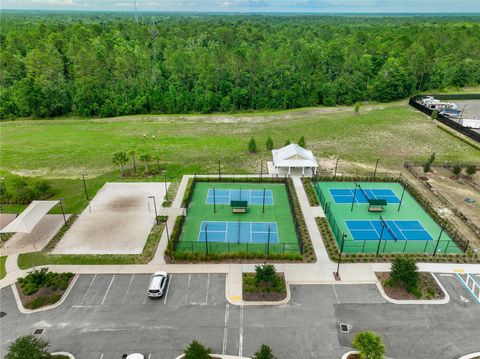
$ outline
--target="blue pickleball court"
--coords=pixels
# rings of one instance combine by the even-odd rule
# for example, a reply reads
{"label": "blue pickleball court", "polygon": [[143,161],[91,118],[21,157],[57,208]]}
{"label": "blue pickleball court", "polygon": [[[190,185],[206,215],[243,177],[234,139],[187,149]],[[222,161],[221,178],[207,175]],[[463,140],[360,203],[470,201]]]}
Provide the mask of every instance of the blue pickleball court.
{"label": "blue pickleball court", "polygon": [[198,242],[204,242],[208,239],[208,242],[241,243],[279,243],[279,239],[277,225],[275,222],[249,222],[227,221],[223,222],[209,221],[202,221],[198,237]]}
{"label": "blue pickleball court", "polygon": [[[264,193],[263,189],[217,189],[213,190],[212,188],[208,190],[206,201],[206,204],[214,204],[223,205],[230,205],[231,201],[247,201],[249,205],[263,205]],[[271,190],[265,190],[265,205],[274,205],[273,194]]]}
{"label": "blue pickleball court", "polygon": [[382,240],[407,240],[411,241],[416,240],[433,240],[432,236],[429,233],[418,220],[389,220],[383,221],[383,232],[382,229],[382,220],[346,220],[345,222],[354,240],[379,240],[381,236]]}
{"label": "blue pickleball court", "polygon": [[368,204],[368,199],[385,199],[389,203],[400,203],[400,200],[391,189],[357,189],[357,190],[346,188],[345,189],[331,188],[329,191],[335,203],[342,204],[351,204],[355,194],[355,203],[359,203]]}

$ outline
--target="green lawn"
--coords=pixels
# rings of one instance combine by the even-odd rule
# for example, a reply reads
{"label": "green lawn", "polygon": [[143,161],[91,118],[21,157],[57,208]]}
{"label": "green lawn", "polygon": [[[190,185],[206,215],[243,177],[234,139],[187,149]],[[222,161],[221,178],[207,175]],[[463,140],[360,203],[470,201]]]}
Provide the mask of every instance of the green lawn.
{"label": "green lawn", "polygon": [[[363,106],[356,116],[351,108],[311,108],[267,113],[177,116],[129,116],[111,119],[61,119],[8,121],[0,123],[1,142],[0,153],[2,160],[0,175],[6,177],[13,173],[28,176],[49,178],[56,192],[55,197],[65,197],[65,204],[68,212],[79,212],[86,206],[80,174],[87,173],[90,198],[107,181],[133,180],[162,181],[163,176],[121,178],[117,169],[111,162],[112,153],[119,150],[136,150],[138,154],[144,153],[157,154],[161,157],[161,165],[166,171],[169,180],[177,180],[185,173],[204,172],[216,172],[219,158],[223,164],[222,172],[258,172],[261,159],[271,159],[271,154],[264,146],[267,137],[271,136],[276,147],[282,146],[288,138],[296,142],[301,135],[306,136],[307,146],[319,157],[332,158],[338,156],[343,160],[341,166],[348,162],[357,168],[372,170],[377,156],[381,157],[380,166],[389,169],[401,169],[404,160],[423,160],[436,151],[437,161],[453,161],[472,162],[477,160],[480,152],[436,127],[432,121],[403,102]],[[259,150],[258,154],[248,154],[246,145],[251,136],[256,139]],[[22,208],[5,206],[2,210],[19,212]],[[146,141],[141,141],[142,133],[149,135]],[[137,166],[143,166],[137,155]],[[150,136],[156,133],[155,142]],[[131,160],[126,167],[131,168]],[[152,168],[157,165],[152,161]]]}
{"label": "green lawn", "polygon": [[6,276],[5,261],[6,263],[7,256],[0,256],[0,279],[2,279]]}
{"label": "green lawn", "polygon": [[[194,191],[178,246],[176,250],[183,251],[206,252],[206,241],[199,241],[199,234],[202,221],[217,222],[233,222],[230,226],[228,243],[213,241],[215,228],[210,233],[209,251],[217,253],[238,252],[257,252],[264,253],[266,249],[264,243],[258,244],[249,241],[249,232],[243,232],[237,236],[237,232],[230,229],[237,226],[239,222],[275,222],[277,226],[279,244],[270,244],[270,253],[299,253],[298,242],[288,201],[286,188],[284,184],[223,183],[211,183],[197,182]],[[249,205],[247,213],[243,214],[233,214],[230,205],[216,205],[216,212],[214,212],[214,205],[206,203],[208,190],[215,186],[216,191],[223,189],[232,189],[237,190],[241,187],[242,191],[251,189],[263,191],[264,188],[273,192],[273,205],[266,205],[264,214],[262,205]],[[221,233],[222,238],[225,233]]]}
{"label": "green lawn", "polygon": [[[352,210],[351,202],[345,203],[336,203],[329,190],[334,189],[354,189],[354,182],[317,182],[316,189],[320,198],[322,194],[332,211],[327,217],[338,244],[341,245],[342,234],[346,234],[344,249],[344,253],[376,253],[377,249],[382,253],[433,253],[436,247],[439,253],[463,253],[457,245],[423,209],[406,190],[402,204],[398,212],[398,204],[388,204],[382,213],[368,212],[368,204],[355,203]],[[411,220],[417,220],[430,235],[433,240],[385,240],[381,243],[377,240],[355,240],[345,221],[350,220],[359,220],[378,221],[381,214],[385,221]],[[398,183],[386,182],[358,182],[363,189],[391,189],[399,200],[404,188]],[[437,247],[437,239],[441,239]],[[360,230],[356,235],[361,235]]]}

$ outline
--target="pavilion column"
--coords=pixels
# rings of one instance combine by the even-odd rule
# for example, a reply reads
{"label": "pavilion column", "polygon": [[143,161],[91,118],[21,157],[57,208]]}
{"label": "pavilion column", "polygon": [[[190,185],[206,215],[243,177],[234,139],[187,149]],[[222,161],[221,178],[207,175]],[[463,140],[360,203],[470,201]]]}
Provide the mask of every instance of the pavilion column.
{"label": "pavilion column", "polygon": [[302,176],[304,176],[305,172],[305,167],[302,167]]}
{"label": "pavilion column", "polygon": [[289,165],[288,170],[288,174],[290,177],[291,172],[291,168]]}

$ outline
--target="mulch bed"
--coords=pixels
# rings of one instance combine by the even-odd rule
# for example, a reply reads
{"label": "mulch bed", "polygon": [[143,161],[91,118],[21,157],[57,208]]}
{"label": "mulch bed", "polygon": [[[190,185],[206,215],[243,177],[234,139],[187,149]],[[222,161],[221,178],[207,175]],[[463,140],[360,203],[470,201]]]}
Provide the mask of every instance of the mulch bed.
{"label": "mulch bed", "polygon": [[348,354],[350,355],[346,358],[349,359],[360,359],[360,355],[355,353],[356,354]]}
{"label": "mulch bed", "polygon": [[[243,291],[243,295],[242,296],[244,301],[281,301],[287,297],[286,284],[285,286],[285,290],[281,292],[268,291],[268,289],[263,290],[260,287],[258,292],[247,292]],[[284,282],[285,281],[283,273],[276,273],[277,277]],[[244,273],[244,276],[250,274]]]}
{"label": "mulch bed", "polygon": [[[59,289],[53,290],[48,287],[44,287],[40,288],[37,292],[33,294],[28,296],[23,294],[23,291],[20,286],[18,282],[16,282],[16,288],[23,306],[24,308],[31,309],[37,309],[44,306],[51,305],[59,301],[62,297],[66,290]],[[50,301],[40,306],[35,308],[31,308],[32,303],[36,300],[43,298],[48,298],[51,297]],[[75,276],[71,276],[73,277],[69,281],[69,287],[71,282]]]}
{"label": "mulch bed", "polygon": [[402,284],[399,284],[394,287],[390,286],[385,286],[383,281],[390,279],[390,272],[378,272],[375,273],[387,296],[393,299],[400,300],[434,300],[443,299],[445,295],[434,278],[431,273],[425,272],[419,272],[419,288],[422,293],[422,297],[418,298],[413,294],[408,292]]}

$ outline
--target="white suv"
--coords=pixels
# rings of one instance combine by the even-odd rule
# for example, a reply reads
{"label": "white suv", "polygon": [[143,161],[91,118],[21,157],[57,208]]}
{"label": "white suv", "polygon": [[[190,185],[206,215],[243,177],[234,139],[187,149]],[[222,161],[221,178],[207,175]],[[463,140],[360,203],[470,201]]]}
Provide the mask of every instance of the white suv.
{"label": "white suv", "polygon": [[150,281],[149,288],[147,294],[148,297],[161,297],[164,293],[166,286],[168,278],[168,274],[164,271],[159,271],[154,273]]}

